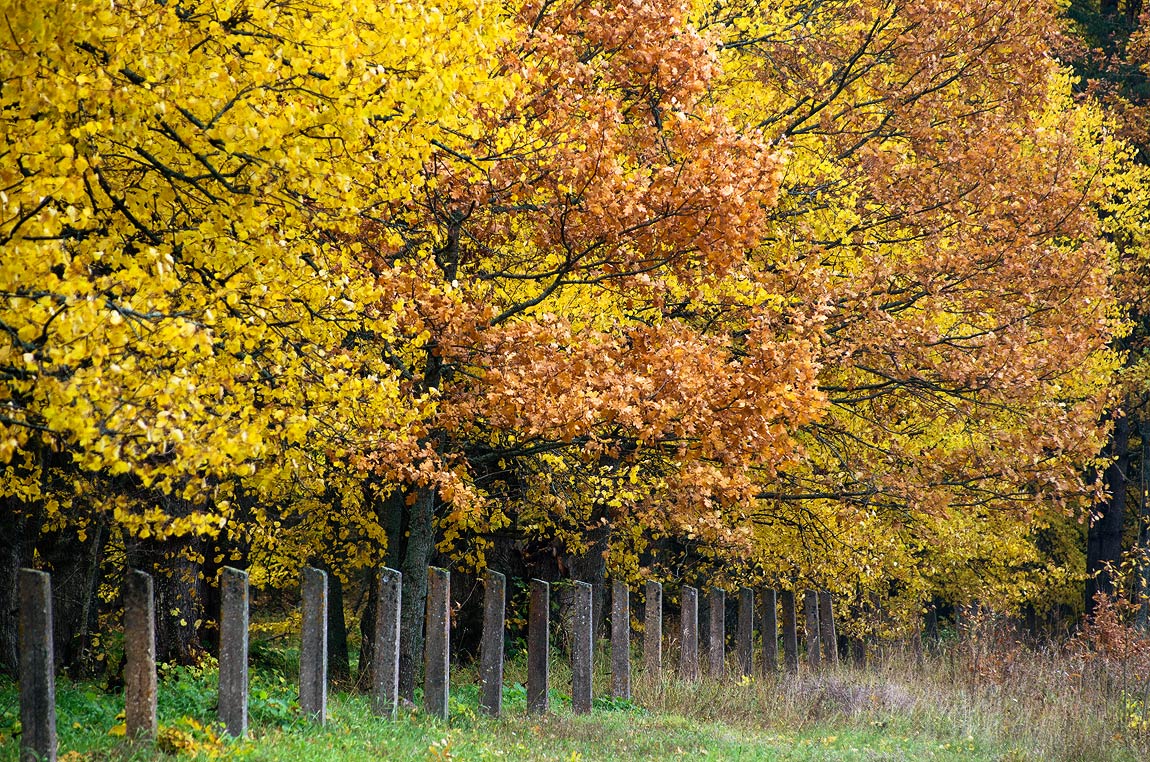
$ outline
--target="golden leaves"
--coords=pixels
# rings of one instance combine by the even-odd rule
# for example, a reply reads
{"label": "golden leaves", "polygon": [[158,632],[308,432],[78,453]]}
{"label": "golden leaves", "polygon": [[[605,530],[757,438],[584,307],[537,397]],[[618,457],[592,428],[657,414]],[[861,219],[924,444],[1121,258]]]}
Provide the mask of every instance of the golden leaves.
{"label": "golden leaves", "polygon": [[[46,444],[67,450],[77,466],[201,502],[243,491],[286,507],[245,527],[263,553],[299,554],[323,537],[384,539],[362,490],[369,473],[390,490],[433,490],[443,504],[443,541],[455,545],[516,520],[529,533],[619,526],[616,563],[645,541],[636,524],[743,553],[751,520],[769,513],[783,523],[883,530],[873,506],[934,516],[969,493],[1011,506],[1029,491],[1070,496],[1083,487],[1075,471],[1097,443],[1097,403],[1116,358],[1104,348],[1116,328],[1090,178],[1102,157],[1088,147],[1098,120],[1074,105],[1041,50],[1049,18],[998,3],[772,5],[727,3],[699,14],[682,1],[527,3],[514,14],[484,2],[348,4],[81,3],[13,3],[0,43],[0,232],[6,260],[0,271],[0,463],[16,463]],[[115,518],[138,534],[213,533],[232,510],[222,504],[188,517],[122,511]],[[30,477],[20,476],[20,498],[36,499]],[[356,549],[355,563],[369,564],[373,550]]]}

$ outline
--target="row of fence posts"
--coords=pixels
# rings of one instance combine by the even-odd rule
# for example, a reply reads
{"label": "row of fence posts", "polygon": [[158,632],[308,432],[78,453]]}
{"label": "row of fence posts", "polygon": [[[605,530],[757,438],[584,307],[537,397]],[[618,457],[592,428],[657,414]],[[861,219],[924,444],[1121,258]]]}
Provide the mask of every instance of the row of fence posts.
{"label": "row of fence posts", "polygon": [[[20,648],[21,760],[55,760],[57,751],[50,575],[24,568],[19,572]],[[157,680],[155,644],[155,608],[152,578],[144,572],[129,569],[124,582],[125,704],[126,735],[133,740],[154,739],[157,732]],[[221,578],[218,717],[227,734],[244,736],[248,726],[249,589],[247,572],[225,566]],[[303,568],[299,702],[303,714],[321,725],[326,718],[328,577],[322,570]],[[395,718],[399,700],[401,572],[384,567],[379,574],[371,684],[371,707],[377,716]],[[450,679],[450,572],[434,567],[429,570],[425,616],[424,709],[428,714],[447,720]],[[479,711],[497,718],[502,712],[506,586],[505,575],[487,570],[484,579],[483,628],[481,637]],[[550,664],[550,583],[531,580],[528,617],[527,708],[530,713],[547,713]],[[572,711],[582,715],[592,710],[593,625],[592,584],[574,582],[571,649]],[[783,669],[794,673],[800,668],[795,592],[765,589],[760,624],[763,674],[778,670],[778,603],[782,606]],[[612,583],[610,654],[612,698],[631,699],[630,589],[623,581]],[[830,593],[807,591],[803,600],[809,666],[818,668],[822,659],[834,664],[838,658]],[[644,675],[659,676],[663,667],[662,584],[646,582],[642,654]],[[699,679],[698,589],[681,587],[679,676],[688,680]],[[726,676],[726,593],[714,588],[710,593],[709,632],[706,660],[708,676],[716,679]],[[755,591],[744,587],[739,591],[736,666],[740,677],[752,675]]]}

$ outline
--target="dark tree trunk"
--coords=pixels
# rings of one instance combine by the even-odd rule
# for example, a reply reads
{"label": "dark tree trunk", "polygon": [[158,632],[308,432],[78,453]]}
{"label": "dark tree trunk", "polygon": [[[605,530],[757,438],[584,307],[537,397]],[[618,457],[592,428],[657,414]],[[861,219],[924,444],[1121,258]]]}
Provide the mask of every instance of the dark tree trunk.
{"label": "dark tree trunk", "polygon": [[[461,571],[452,571],[450,582],[450,593],[452,604],[451,645],[451,657],[454,662],[469,663],[479,658],[483,628],[485,591],[484,580],[475,574]],[[495,571],[488,558],[488,569]]]}
{"label": "dark tree trunk", "polygon": [[221,602],[219,579],[220,570],[225,564],[227,541],[225,536],[221,535],[217,541],[205,540],[206,547],[202,572],[204,597],[203,608],[205,613],[198,628],[197,637],[209,653],[218,657],[220,644],[218,620]]}
{"label": "dark tree trunk", "polygon": [[375,621],[379,598],[378,594],[379,572],[377,568],[371,568],[366,575],[367,597],[359,625],[360,635],[360,645],[355,684],[355,691],[369,691],[372,684],[372,667],[374,659],[375,649],[374,637]]}
{"label": "dark tree trunk", "polygon": [[1103,475],[1109,498],[1096,509],[1097,517],[1089,527],[1087,541],[1087,579],[1085,593],[1086,613],[1094,612],[1094,597],[1100,593],[1107,596],[1114,595],[1114,586],[1108,567],[1119,562],[1122,551],[1122,540],[1130,461],[1129,442],[1131,430],[1129,417],[1124,415],[1115,420],[1106,452],[1113,459]]}
{"label": "dark tree trunk", "polygon": [[938,600],[934,599],[930,604],[925,615],[924,632],[927,647],[931,653],[937,653],[940,643]]}
{"label": "dark tree trunk", "polygon": [[28,518],[23,511],[23,505],[12,498],[2,498],[0,502],[0,671],[15,677],[18,669],[18,617],[17,570],[28,563],[28,555],[25,550]]}
{"label": "dark tree trunk", "polygon": [[36,544],[45,569],[52,575],[53,636],[56,668],[67,672],[72,678],[89,677],[99,672],[91,647],[91,636],[98,626],[97,594],[101,575],[101,562],[107,534],[106,517],[101,515],[91,518],[84,540],[72,529],[40,536]]}
{"label": "dark tree trunk", "polygon": [[1138,427],[1140,444],[1139,471],[1139,482],[1137,505],[1138,510],[1137,573],[1135,580],[1136,599],[1140,601],[1136,619],[1136,626],[1143,632],[1150,630],[1150,558],[1146,557],[1150,549],[1150,516],[1148,516],[1148,502],[1150,486],[1146,469],[1150,463],[1150,420],[1144,413]]}
{"label": "dark tree trunk", "polygon": [[[161,663],[196,664],[205,650],[200,637],[200,628],[206,616],[207,585],[204,577],[203,554],[212,547],[201,538],[193,536],[138,540],[126,538],[128,565],[153,575],[156,618],[156,658]],[[196,510],[195,506],[177,496],[163,495],[159,499],[164,510],[169,516],[187,516]]]}
{"label": "dark tree trunk", "polygon": [[198,662],[204,648],[198,637],[198,624],[205,615],[204,605],[206,594],[201,566],[194,558],[201,542],[194,538],[178,538],[155,546],[159,550],[153,570],[156,601],[156,616],[157,660],[166,663],[191,664]]}
{"label": "dark tree trunk", "polygon": [[[412,486],[404,491],[402,516],[404,544],[400,570],[402,574],[400,632],[399,697],[414,703],[414,693],[422,662],[424,638],[424,618],[427,594],[428,572],[435,545],[435,511],[438,497],[431,486]],[[446,265],[445,274],[448,280],[454,279],[459,255],[459,240],[462,218],[453,217],[448,232],[446,247],[437,257],[441,267]],[[443,361],[436,346],[432,345],[426,349],[424,378],[417,386],[421,393],[442,384]],[[437,450],[442,454],[445,446],[445,439],[437,439]],[[444,437],[443,432],[438,432],[438,437]],[[436,441],[433,434],[430,441]]]}
{"label": "dark tree trunk", "polygon": [[340,578],[329,566],[325,566],[328,576],[328,607],[327,616],[328,638],[328,678],[331,683],[346,684],[350,678],[350,667],[342,582]]}
{"label": "dark tree trunk", "polygon": [[204,539],[204,562],[202,568],[202,587],[204,594],[202,608],[205,614],[198,632],[199,642],[213,655],[218,656],[220,647],[220,625],[219,620],[222,602],[221,571],[226,567],[248,571],[250,564],[251,542],[240,528],[248,525],[254,521],[253,514],[257,502],[250,494],[238,489],[232,500],[233,514],[225,530],[213,539]]}
{"label": "dark tree trunk", "polygon": [[434,512],[436,500],[434,492],[429,488],[415,488],[408,526],[406,546],[401,569],[403,575],[401,615],[399,689],[400,697],[414,702],[414,693],[422,662],[424,635],[424,616],[427,592],[427,576],[434,547]]}

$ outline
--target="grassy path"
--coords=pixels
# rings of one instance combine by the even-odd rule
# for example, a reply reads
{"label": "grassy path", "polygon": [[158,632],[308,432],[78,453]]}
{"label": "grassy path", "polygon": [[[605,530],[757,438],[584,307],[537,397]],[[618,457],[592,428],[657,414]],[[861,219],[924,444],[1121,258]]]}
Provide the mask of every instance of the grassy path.
{"label": "grassy path", "polygon": [[816,727],[794,733],[773,733],[737,728],[721,723],[700,722],[673,715],[659,715],[633,710],[599,712],[590,717],[574,717],[565,712],[534,720],[518,714],[500,722],[466,717],[455,718],[450,727],[418,717],[407,718],[393,725],[380,726],[361,715],[362,709],[344,704],[336,721],[320,734],[299,729],[276,730],[254,739],[249,760],[361,760],[398,759],[425,760],[614,760],[691,759],[740,760],[894,760],[918,759],[957,760],[1001,759],[1001,755],[979,747],[974,741],[952,741],[880,727]]}

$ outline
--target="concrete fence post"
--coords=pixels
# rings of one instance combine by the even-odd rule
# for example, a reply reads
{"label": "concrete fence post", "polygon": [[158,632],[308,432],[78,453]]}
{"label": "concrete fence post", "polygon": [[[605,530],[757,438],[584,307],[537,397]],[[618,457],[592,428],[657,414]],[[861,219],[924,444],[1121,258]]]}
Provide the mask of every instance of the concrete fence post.
{"label": "concrete fence post", "polygon": [[157,732],[157,687],[154,595],[152,577],[141,571],[130,568],[125,575],[123,593],[124,600],[125,712],[126,738],[131,739],[154,740]]}
{"label": "concrete fence post", "polygon": [[737,659],[740,677],[749,677],[753,671],[753,640],[754,618],[754,590],[745,587],[740,589],[739,593],[737,643]]}
{"label": "concrete fence post", "polygon": [[657,582],[647,582],[645,588],[643,653],[644,661],[645,679],[656,682],[661,677],[662,663],[662,585]]}
{"label": "concrete fence post", "polygon": [[725,591],[720,589],[711,589],[709,596],[709,607],[708,668],[709,676],[714,679],[720,679],[725,676],[726,596]]}
{"label": "concrete fence post", "polygon": [[424,682],[424,708],[427,713],[446,721],[449,715],[450,655],[450,571],[430,566],[428,570],[427,603],[425,619]]}
{"label": "concrete fence post", "polygon": [[763,661],[762,670],[764,676],[776,673],[778,669],[778,637],[777,600],[776,589],[763,589],[762,636]]}
{"label": "concrete fence post", "polygon": [[619,699],[631,699],[631,684],[630,635],[631,631],[629,589],[625,582],[616,580],[612,585],[611,652],[612,682],[612,697]]}
{"label": "concrete fence post", "polygon": [[807,590],[804,594],[805,640],[806,644],[808,664],[811,670],[818,670],[821,665],[819,645],[819,623],[818,596],[815,590]]}
{"label": "concrete fence post", "polygon": [[781,605],[783,625],[783,639],[785,667],[787,672],[793,674],[798,672],[799,664],[797,626],[797,615],[795,593],[791,590],[782,590],[781,595]]}
{"label": "concrete fence post", "polygon": [[378,716],[395,719],[398,707],[399,690],[400,625],[402,610],[402,575],[400,571],[383,566],[379,571],[376,613],[374,625],[374,646],[372,672],[372,712]]}
{"label": "concrete fence post", "polygon": [[300,706],[305,716],[322,725],[326,720],[327,678],[327,627],[328,581],[325,571],[310,567],[304,567],[302,575],[302,610],[300,664],[301,673],[300,684]]}
{"label": "concrete fence post", "polygon": [[547,712],[549,707],[549,664],[550,632],[549,622],[550,614],[550,592],[548,583],[534,578],[531,583],[528,630],[528,670],[527,703],[529,713],[537,714]]}
{"label": "concrete fence post", "polygon": [[502,708],[502,694],[504,654],[505,606],[506,579],[503,574],[489,570],[485,574],[483,627],[480,649],[480,679],[479,708],[481,712],[493,717],[500,717]]}
{"label": "concrete fence post", "polygon": [[22,734],[20,738],[20,762],[56,762],[57,748],[51,583],[49,574],[30,569],[21,568],[18,578],[20,608],[19,621],[19,685]]}
{"label": "concrete fence post", "polygon": [[249,621],[250,613],[248,572],[225,566],[220,572],[220,634],[218,716],[226,732],[234,737],[244,736],[248,725],[249,665]]}
{"label": "concrete fence post", "polygon": [[833,667],[838,665],[839,659],[837,643],[837,634],[834,619],[832,594],[828,591],[819,591],[818,596],[820,639],[822,643],[823,656],[828,665]]}
{"label": "concrete fence post", "polygon": [[575,581],[573,603],[574,607],[572,627],[573,631],[571,659],[572,663],[572,709],[575,714],[586,714],[591,712],[592,707],[593,635],[593,588],[591,584]]}
{"label": "concrete fence post", "polygon": [[687,680],[697,680],[699,676],[698,643],[698,590],[684,585],[681,591],[681,623],[680,676]]}

